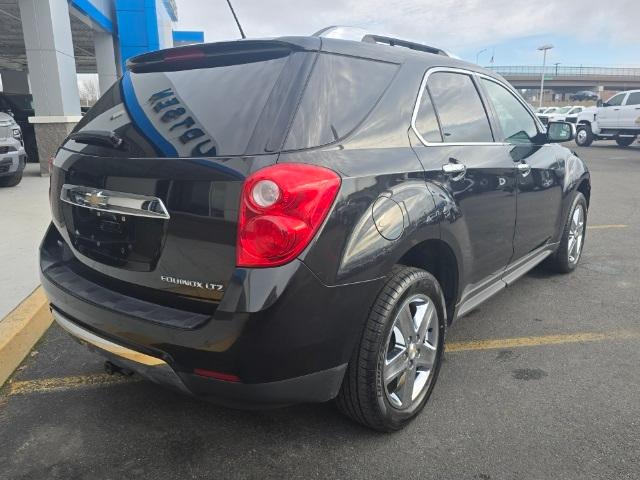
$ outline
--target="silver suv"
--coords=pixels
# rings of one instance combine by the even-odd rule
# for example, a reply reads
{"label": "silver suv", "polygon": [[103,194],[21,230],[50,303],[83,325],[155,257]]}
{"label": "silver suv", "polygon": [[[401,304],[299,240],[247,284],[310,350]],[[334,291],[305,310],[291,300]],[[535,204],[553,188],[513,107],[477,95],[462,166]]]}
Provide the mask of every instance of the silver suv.
{"label": "silver suv", "polygon": [[0,112],[0,187],[11,187],[17,185],[21,181],[27,158],[23,143],[21,129],[12,116],[6,113]]}

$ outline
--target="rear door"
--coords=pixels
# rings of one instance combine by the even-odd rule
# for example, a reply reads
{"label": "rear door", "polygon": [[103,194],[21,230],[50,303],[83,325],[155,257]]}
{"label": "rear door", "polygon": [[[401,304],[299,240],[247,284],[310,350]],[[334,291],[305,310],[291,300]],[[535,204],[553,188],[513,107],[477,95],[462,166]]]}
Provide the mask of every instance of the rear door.
{"label": "rear door", "polygon": [[485,106],[482,102],[474,75],[464,70],[435,68],[427,72],[413,121],[413,129],[422,142],[414,147],[431,183],[441,189],[435,196],[442,196],[448,204],[441,225],[443,236],[458,243],[463,257],[463,268],[461,282],[463,289],[461,302],[469,298],[497,279],[512,257],[516,214],[515,165],[505,153],[501,144],[495,140]]}
{"label": "rear door", "polygon": [[51,199],[54,221],[78,260],[94,273],[147,288],[193,297],[215,300],[220,299],[235,270],[237,215],[242,182],[253,170],[275,163],[288,126],[316,54],[300,46],[282,42],[248,41],[174,49],[147,55],[135,60],[121,81],[110,90],[83,119],[55,158],[52,178]]}
{"label": "rear door", "polygon": [[561,212],[564,163],[559,146],[546,143],[546,136],[540,131],[533,117],[520,99],[504,85],[491,78],[483,77],[481,83],[491,104],[498,125],[499,139],[504,143],[503,147],[505,155],[510,158],[516,168],[517,208],[513,262],[545,245],[554,237]]}
{"label": "rear door", "polygon": [[635,92],[630,92],[625,103],[621,108],[620,113],[620,125],[622,128],[635,129],[640,129],[640,90]]}

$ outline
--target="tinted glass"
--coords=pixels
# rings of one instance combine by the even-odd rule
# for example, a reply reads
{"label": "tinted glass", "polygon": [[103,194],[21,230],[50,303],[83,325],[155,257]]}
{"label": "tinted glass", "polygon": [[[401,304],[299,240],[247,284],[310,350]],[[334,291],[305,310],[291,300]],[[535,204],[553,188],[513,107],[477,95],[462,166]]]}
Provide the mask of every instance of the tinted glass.
{"label": "tinted glass", "polygon": [[492,142],[493,138],[487,116],[478,93],[470,76],[463,74],[444,72],[437,72],[429,76],[427,84],[429,90],[439,118],[443,136],[445,142]]}
{"label": "tinted glass", "polygon": [[[271,57],[263,56],[258,60],[242,53],[228,56],[222,65],[208,67],[139,73],[127,72],[119,83],[102,97],[77,126],[76,130],[90,130],[113,131],[124,139],[127,155],[131,157],[149,156],[172,157],[205,157],[264,154],[268,136],[274,129],[274,124],[265,121],[265,112],[281,111],[288,98],[284,95],[271,95],[283,85],[293,84],[291,65],[296,64],[295,55],[286,50],[274,52]],[[87,146],[70,143],[65,148],[86,150]],[[255,135],[261,136],[261,142],[256,141]]]}
{"label": "tinted glass", "polygon": [[370,112],[397,70],[398,65],[382,62],[329,54],[320,54],[315,65],[285,144],[286,151],[324,145],[339,140],[352,131]]}
{"label": "tinted glass", "polygon": [[[271,92],[285,64],[287,56],[272,60],[182,71],[130,74],[135,96],[146,116],[165,139],[177,146],[180,154],[198,156],[214,147],[216,155],[237,155],[262,152],[247,152],[247,146]],[[200,145],[200,152],[193,152],[195,145]],[[172,128],[183,121],[187,124]],[[185,138],[186,132],[193,132]]]}
{"label": "tinted glass", "polygon": [[415,121],[415,127],[426,142],[442,142],[442,136],[438,122],[428,90],[425,90],[422,96]]}
{"label": "tinted glass", "polygon": [[609,99],[606,103],[609,106],[620,106],[626,94],[625,93],[621,93],[616,95]]}
{"label": "tinted glass", "polygon": [[626,103],[626,105],[640,105],[640,92],[633,92],[635,93],[630,93]]}
{"label": "tinted glass", "polygon": [[500,140],[514,143],[531,142],[538,132],[535,121],[523,105],[516,99],[514,95],[502,86],[495,82],[486,79],[482,79],[483,84],[487,92],[487,94],[495,110],[504,137]]}

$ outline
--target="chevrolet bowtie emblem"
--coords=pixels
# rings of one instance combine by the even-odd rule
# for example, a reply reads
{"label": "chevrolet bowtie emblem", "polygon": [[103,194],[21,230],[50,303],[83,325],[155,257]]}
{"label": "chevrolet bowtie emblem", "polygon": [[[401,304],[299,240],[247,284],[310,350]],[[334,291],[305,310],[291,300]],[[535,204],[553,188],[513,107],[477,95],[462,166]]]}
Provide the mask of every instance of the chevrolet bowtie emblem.
{"label": "chevrolet bowtie emblem", "polygon": [[103,194],[104,193],[100,192],[91,192],[85,194],[85,201],[89,206],[96,207],[103,207],[107,206],[108,202],[108,197]]}

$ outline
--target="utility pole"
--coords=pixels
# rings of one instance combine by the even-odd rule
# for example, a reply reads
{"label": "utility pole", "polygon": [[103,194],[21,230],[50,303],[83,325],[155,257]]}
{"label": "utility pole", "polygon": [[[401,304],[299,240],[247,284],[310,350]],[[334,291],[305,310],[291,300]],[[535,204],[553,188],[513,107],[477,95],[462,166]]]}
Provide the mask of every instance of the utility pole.
{"label": "utility pole", "polygon": [[539,108],[542,108],[542,104],[544,88],[544,81],[546,65],[546,61],[547,51],[555,47],[551,44],[546,44],[539,47],[538,48],[539,51],[543,51],[543,60],[541,78],[540,91]]}
{"label": "utility pole", "polygon": [[555,75],[557,78],[558,74],[558,65],[562,62],[556,62],[555,64],[554,62],[555,68]]}
{"label": "utility pole", "polygon": [[240,32],[242,40],[243,39],[247,38],[246,37],[240,23],[236,14],[234,10],[230,0],[227,0],[228,5],[230,9],[235,21]]}

